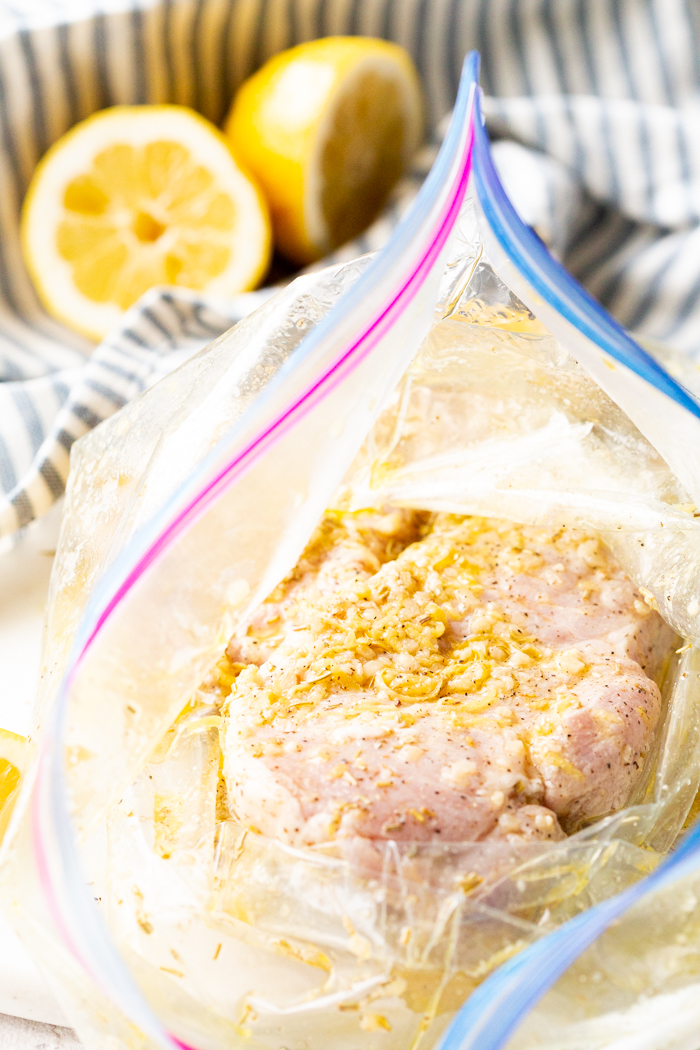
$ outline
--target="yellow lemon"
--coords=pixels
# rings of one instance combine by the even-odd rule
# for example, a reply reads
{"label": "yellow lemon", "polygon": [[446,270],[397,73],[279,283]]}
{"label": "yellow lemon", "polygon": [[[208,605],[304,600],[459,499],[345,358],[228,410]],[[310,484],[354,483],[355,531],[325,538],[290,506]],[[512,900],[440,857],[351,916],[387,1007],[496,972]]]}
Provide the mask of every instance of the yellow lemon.
{"label": "yellow lemon", "polygon": [[25,738],[0,728],[0,842],[8,825],[10,817],[18,792],[24,765],[27,742]]}
{"label": "yellow lemon", "polygon": [[97,340],[103,337],[143,293],[155,285],[178,285],[223,298],[254,287],[265,273],[270,259],[271,234],[267,207],[257,187],[238,165],[229,142],[212,124],[187,107],[163,105],[114,107],[97,113],[75,126],[51,147],[35,171],[22,210],[22,246],[27,266],[46,309],[65,324]]}
{"label": "yellow lemon", "polygon": [[330,37],[308,42],[274,56],[239,88],[224,127],[238,155],[259,183],[269,202],[277,248],[298,264],[307,264],[360,233],[375,217],[422,137],[422,96],[416,70],[404,48],[378,39],[358,37]]}

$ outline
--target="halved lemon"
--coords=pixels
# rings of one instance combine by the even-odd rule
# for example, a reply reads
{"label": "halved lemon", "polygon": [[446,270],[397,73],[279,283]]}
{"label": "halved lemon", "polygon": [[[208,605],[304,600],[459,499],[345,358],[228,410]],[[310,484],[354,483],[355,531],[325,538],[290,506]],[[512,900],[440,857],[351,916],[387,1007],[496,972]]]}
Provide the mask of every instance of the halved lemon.
{"label": "halved lemon", "polygon": [[274,56],[239,88],[224,127],[236,152],[263,189],[270,207],[276,244],[283,253],[299,264],[309,263],[360,233],[376,216],[422,138],[422,95],[417,73],[407,52],[396,44],[367,37],[329,37],[305,43]]}
{"label": "halved lemon", "polygon": [[241,169],[226,138],[212,124],[187,107],[163,105],[114,107],[97,113],[77,125],[53,145],[35,170],[22,210],[22,245],[27,266],[46,309],[64,323],[96,340],[102,338],[142,294],[154,285],[178,285],[223,298],[255,287],[267,269],[272,246],[268,210],[257,186]]}
{"label": "halved lemon", "polygon": [[18,793],[25,760],[27,744],[26,738],[0,728],[0,842],[5,832]]}

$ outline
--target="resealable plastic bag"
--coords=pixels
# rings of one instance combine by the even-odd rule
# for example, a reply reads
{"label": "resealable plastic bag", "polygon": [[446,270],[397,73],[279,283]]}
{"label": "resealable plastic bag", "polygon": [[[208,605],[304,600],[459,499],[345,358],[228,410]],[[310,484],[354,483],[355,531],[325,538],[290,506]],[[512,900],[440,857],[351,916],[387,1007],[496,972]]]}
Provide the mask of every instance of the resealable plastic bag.
{"label": "resealable plastic bag", "polygon": [[[462,1002],[497,965],[563,922],[642,879],[677,839],[700,783],[699,661],[700,503],[700,415],[695,400],[611,321],[515,223],[489,164],[482,126],[473,123],[477,66],[471,57],[441,155],[413,210],[382,254],[300,278],[201,353],[77,444],[53,583],[32,764],[4,851],[3,889],[20,931],[42,963],[87,1046],[352,1050],[351,1047],[432,1047]],[[376,843],[371,859],[335,844],[298,850],[243,829],[227,818],[221,799],[220,715],[201,688],[236,625],[292,569],[325,508],[391,505],[504,517],[530,524],[558,522],[598,530],[634,581],[684,640],[662,681],[665,718],[631,805],[557,843]],[[479,150],[468,197],[466,193],[474,132]]]}

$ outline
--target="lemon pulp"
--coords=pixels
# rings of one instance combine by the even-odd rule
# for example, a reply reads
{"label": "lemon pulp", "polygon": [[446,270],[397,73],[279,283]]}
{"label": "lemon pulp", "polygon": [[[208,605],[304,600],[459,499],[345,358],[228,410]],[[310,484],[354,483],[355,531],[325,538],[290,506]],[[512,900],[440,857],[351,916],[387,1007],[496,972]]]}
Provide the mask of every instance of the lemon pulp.
{"label": "lemon pulp", "polygon": [[418,77],[408,54],[398,45],[369,37],[329,37],[305,43],[273,57],[239,88],[224,128],[237,154],[262,187],[270,207],[276,242],[282,252],[297,263],[308,263],[360,233],[377,214],[419,142],[422,130],[422,104]]}
{"label": "lemon pulp", "polygon": [[202,289],[228,266],[232,251],[230,234],[236,218],[232,198],[218,188],[211,173],[193,160],[181,143],[157,140],[140,148],[120,143],[101,151],[94,159],[90,172],[72,179],[65,190],[63,202],[67,216],[57,225],[58,254],[72,265],[74,285],[85,295],[96,302],[113,302],[126,311],[148,288],[160,284],[180,284],[193,289]]}
{"label": "lemon pulp", "polygon": [[320,204],[324,222],[328,232],[328,247],[336,247],[359,235],[376,216],[402,172],[406,138],[399,87],[396,83],[388,81],[375,71],[369,70],[363,74],[356,85],[338,100],[320,156],[321,186]]}
{"label": "lemon pulp", "polygon": [[178,106],[123,106],[99,112],[72,129],[49,150],[34,174],[23,208],[22,241],[26,263],[48,312],[97,340],[119,322],[124,312],[152,286],[176,285],[226,298],[255,286],[270,262],[271,233],[267,209],[259,189],[237,163],[228,141],[214,126],[190,109]]}

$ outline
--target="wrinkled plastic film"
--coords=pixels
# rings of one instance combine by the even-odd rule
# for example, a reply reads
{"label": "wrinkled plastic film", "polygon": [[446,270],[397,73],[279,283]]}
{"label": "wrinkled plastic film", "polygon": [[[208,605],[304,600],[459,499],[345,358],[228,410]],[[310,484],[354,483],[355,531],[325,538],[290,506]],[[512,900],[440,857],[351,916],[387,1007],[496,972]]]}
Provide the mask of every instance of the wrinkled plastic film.
{"label": "wrinkled plastic film", "polygon": [[[33,793],[26,789],[4,875],[21,929],[40,940],[43,957],[84,1037],[96,1046],[230,1047],[343,1050],[356,1045],[401,1050],[434,1047],[459,1008],[499,967],[568,922],[597,912],[652,873],[683,827],[700,781],[697,655],[691,648],[671,660],[662,683],[665,715],[631,805],[558,842],[342,843],[297,850],[244,829],[230,819],[221,800],[219,714],[202,685],[237,623],[293,566],[324,508],[395,505],[501,517],[532,524],[559,522],[597,531],[677,631],[693,640],[692,596],[679,569],[697,564],[692,471],[681,479],[651,433],[591,373],[564,325],[551,324],[503,275],[485,210],[473,199],[461,208],[469,138],[456,122],[419,223],[380,261],[364,260],[302,279],[79,445],[48,628],[53,662],[40,719],[44,725],[62,672],[72,668],[66,726],[48,723],[55,749],[45,750]],[[58,733],[64,727],[71,823],[66,823]],[[461,206],[460,224],[448,247],[442,240]],[[94,591],[78,622],[81,586]]]}
{"label": "wrinkled plastic film", "polygon": [[[443,1043],[444,1050],[485,1048],[547,1046],[588,1048],[643,1046],[650,1050],[695,1046],[699,1015],[693,961],[699,944],[696,923],[700,837],[696,827],[656,873],[551,935],[497,972],[461,1010]],[[637,346],[628,354],[627,339],[595,303],[588,313],[592,324],[580,325],[576,340],[582,362],[633,416],[640,430],[652,437],[692,494],[697,490],[693,453],[686,455],[682,441],[689,440],[693,448],[697,406],[687,392],[656,373]],[[539,247],[522,267],[518,257],[530,238],[503,198],[482,133],[476,149],[476,174],[485,213],[491,218],[485,234],[498,270],[564,339],[568,324],[578,311],[584,294]],[[697,560],[682,521],[668,533],[660,531],[668,525],[661,512],[651,531],[636,537],[621,530],[611,544],[634,577],[650,584],[664,614],[686,637],[697,638]],[[673,710],[662,748],[661,779],[673,779],[695,734],[692,728],[697,704],[697,656],[690,653],[680,674],[690,695],[688,735],[682,730]],[[693,385],[693,372],[667,350],[662,358],[672,374]],[[539,998],[554,985],[553,989],[538,1007]],[[692,502],[681,510],[694,514]]]}
{"label": "wrinkled plastic film", "polygon": [[[231,392],[237,403],[255,393],[255,413],[243,414],[232,435],[215,448],[201,471],[177,496],[183,506],[165,510],[147,526],[153,541],[135,537],[136,563],[118,587],[83,644],[103,647],[104,681],[127,723],[114,727],[126,750],[113,758],[115,781],[144,761],[128,725],[130,712],[122,702],[134,688],[118,668],[132,667],[138,693],[163,694],[164,729],[197,683],[229,628],[232,616],[265,593],[292,567],[349,463],[428,327],[442,269],[440,258],[464,194],[467,139],[453,161],[443,199],[436,200],[423,221],[430,232],[427,245],[422,227],[414,234],[415,242],[391,247],[407,275],[399,278],[390,269],[383,278],[369,270],[347,301],[341,299],[327,335],[322,322],[311,334],[311,349],[291,367],[283,361],[272,385],[259,392],[239,383]],[[73,686],[72,706],[83,733],[90,719],[95,684],[83,666]],[[145,640],[139,628],[131,629],[131,610],[123,614],[119,602],[137,586],[143,587],[144,621],[153,624],[155,635]],[[86,788],[76,807],[88,815],[95,801],[93,770],[88,760],[80,766]],[[178,428],[173,437],[172,468],[166,460],[158,468],[171,477],[189,428]],[[187,624],[179,620],[159,633],[163,608],[189,609]],[[189,568],[200,551],[212,551],[212,562],[200,564],[198,578],[192,581]],[[108,643],[101,628],[108,618],[123,618],[123,639],[115,626]],[[303,297],[285,321],[306,324]],[[142,678],[149,652],[160,654],[148,684]],[[68,726],[68,746],[92,748],[82,739],[73,746]],[[78,713],[85,688],[84,719]],[[276,332],[270,345],[279,356]],[[209,580],[206,596],[201,587],[201,578]],[[261,372],[257,350],[254,371]],[[172,689],[163,686],[172,677]],[[171,710],[169,696],[178,706]]]}
{"label": "wrinkled plastic film", "polygon": [[[384,1018],[398,1039],[429,1018],[424,1037],[430,1045],[458,1003],[502,960],[540,937],[543,925],[556,925],[644,877],[656,862],[648,846],[663,850],[675,840],[697,789],[699,749],[694,666],[686,655],[667,680],[665,731],[634,805],[556,846],[536,845],[502,851],[487,843],[453,847],[381,847],[379,856],[346,856],[335,851],[294,852],[225,823],[211,826],[215,857],[213,896],[196,903],[209,916],[206,949],[175,950],[189,964],[182,977],[214,1014],[231,1017],[231,978],[217,987],[215,966],[204,966],[223,944],[217,960],[242,940],[263,959],[274,954],[280,975],[270,993],[262,960],[258,987],[238,986],[235,1017],[251,1034],[273,1046],[276,1032],[316,1025],[303,1000],[310,997],[323,1027],[344,1015],[338,1032],[354,1032],[363,1010]],[[672,511],[684,492],[651,445],[550,336],[498,284],[486,261],[476,268],[449,316],[437,322],[346,478],[338,499],[355,498],[362,507],[375,500],[465,512],[522,514],[529,476],[537,483],[532,502],[538,522],[567,516],[571,523],[616,531],[621,519],[631,535],[650,520],[620,517],[637,493],[644,511],[653,479],[656,503],[690,523],[683,536],[693,534],[687,511]],[[152,839],[133,836],[118,839],[123,872],[115,898],[124,900],[128,886],[139,885],[139,904],[127,903],[114,923],[154,986],[154,973],[168,969],[167,953],[182,935],[183,918],[195,906],[192,897],[182,897],[172,925],[144,935],[137,917],[159,913],[168,874],[173,879],[179,863],[173,853],[146,884],[138,860],[123,845],[140,841],[144,857],[153,853]],[[448,455],[465,447],[476,462],[480,445],[492,446],[494,424],[502,435],[505,417],[494,415],[493,407],[508,392],[512,402],[507,417],[519,427],[511,445],[527,443],[527,425],[548,419],[553,406],[541,396],[548,389],[573,436],[550,472],[559,487],[542,488],[547,471],[546,449],[558,451],[556,442],[541,442],[536,456],[518,460],[519,487],[514,496],[493,466],[475,504],[473,478],[466,484]],[[438,475],[434,455],[449,457],[441,484],[451,477],[452,488],[431,503],[430,487]],[[392,487],[393,470],[413,470],[419,481],[413,497]],[[318,979],[300,989],[286,972],[301,963]],[[591,441],[592,426],[572,418],[576,409],[601,421],[601,438]],[[584,480],[598,474],[602,488],[592,511]],[[509,367],[493,372],[493,339]],[[635,467],[612,470],[623,450],[627,450]],[[487,280],[491,290],[489,308],[483,315],[480,295]],[[298,901],[307,894],[315,905],[300,913]],[[425,431],[421,421],[435,418],[444,424]],[[524,392],[538,391],[536,403],[529,405]],[[400,943],[406,929],[413,931],[409,945]],[[502,308],[503,328],[492,322]],[[468,211],[461,234],[470,228]],[[516,346],[525,334],[523,354]],[[472,443],[462,428],[471,427]]]}

